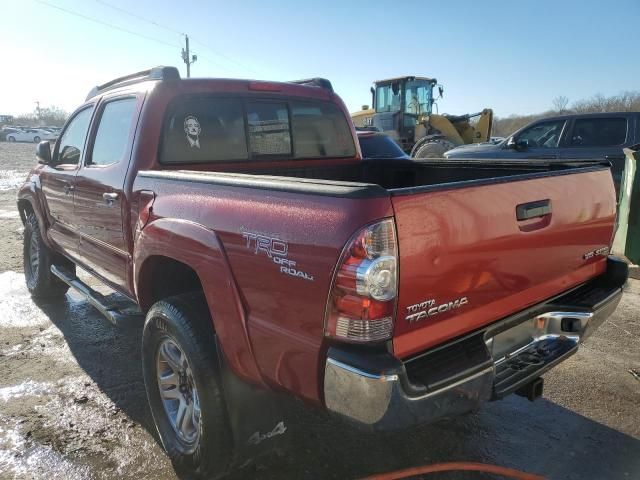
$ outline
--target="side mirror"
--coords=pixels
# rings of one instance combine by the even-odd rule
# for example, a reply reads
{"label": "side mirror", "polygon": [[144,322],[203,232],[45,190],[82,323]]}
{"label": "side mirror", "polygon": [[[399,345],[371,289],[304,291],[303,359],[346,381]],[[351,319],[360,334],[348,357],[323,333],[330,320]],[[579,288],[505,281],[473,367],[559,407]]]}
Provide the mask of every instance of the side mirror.
{"label": "side mirror", "polygon": [[51,147],[49,141],[41,141],[38,145],[36,151],[36,155],[39,163],[46,165],[51,164]]}
{"label": "side mirror", "polygon": [[515,138],[511,136],[507,142],[507,148],[512,149],[514,149],[518,151],[527,149],[528,147],[528,140],[524,139],[520,140],[513,139]]}

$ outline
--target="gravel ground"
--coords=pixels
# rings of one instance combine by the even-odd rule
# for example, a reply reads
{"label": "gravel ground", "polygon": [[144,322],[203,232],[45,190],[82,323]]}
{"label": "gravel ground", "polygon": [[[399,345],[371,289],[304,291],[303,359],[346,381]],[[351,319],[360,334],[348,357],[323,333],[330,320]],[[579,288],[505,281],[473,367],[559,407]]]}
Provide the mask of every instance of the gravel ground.
{"label": "gravel ground", "polygon": [[[61,304],[33,303],[26,291],[22,274],[21,227],[15,208],[15,189],[35,161],[33,145],[0,143],[0,342],[0,479],[85,479],[173,479],[176,475],[158,444],[146,402],[140,364],[140,333],[137,329],[119,330],[107,322],[89,305],[73,293]],[[438,462],[472,461],[503,465],[555,479],[640,479],[640,382],[628,370],[640,371],[640,281],[633,280],[616,313],[583,346],[578,353],[545,376],[545,395],[534,404],[515,396],[487,405],[479,412],[402,433],[386,435],[364,435],[317,411],[296,411],[297,424],[290,425],[293,446],[284,457],[269,457],[234,473],[231,478],[295,479],[360,478],[370,474]],[[438,475],[427,478],[494,478],[483,475]]]}

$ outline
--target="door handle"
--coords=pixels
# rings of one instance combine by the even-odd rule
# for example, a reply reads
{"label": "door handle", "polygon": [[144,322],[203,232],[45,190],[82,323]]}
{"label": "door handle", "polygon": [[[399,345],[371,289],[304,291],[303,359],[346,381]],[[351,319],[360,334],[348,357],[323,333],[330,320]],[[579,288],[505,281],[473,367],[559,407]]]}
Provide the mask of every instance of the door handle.
{"label": "door handle", "polygon": [[63,190],[66,195],[70,194],[74,189],[74,186],[68,183],[65,183],[63,187]]}
{"label": "door handle", "polygon": [[544,200],[536,201],[518,205],[516,207],[516,216],[518,221],[522,221],[538,217],[542,217],[550,214],[552,210],[551,207],[551,202],[548,198]]}
{"label": "door handle", "polygon": [[116,201],[118,197],[118,193],[112,192],[106,192],[102,195],[106,204],[111,205]]}

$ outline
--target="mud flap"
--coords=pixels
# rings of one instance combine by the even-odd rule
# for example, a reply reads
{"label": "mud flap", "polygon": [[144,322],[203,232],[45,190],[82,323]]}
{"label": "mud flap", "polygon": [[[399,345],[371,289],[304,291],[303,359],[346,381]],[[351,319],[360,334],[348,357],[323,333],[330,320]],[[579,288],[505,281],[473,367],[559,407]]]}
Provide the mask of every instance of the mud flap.
{"label": "mud flap", "polygon": [[269,453],[282,452],[289,446],[291,434],[288,418],[285,418],[286,406],[291,400],[284,395],[247,383],[232,372],[225,360],[216,337],[217,348],[221,369],[224,392],[230,424],[234,441],[234,462],[241,465],[262,455]]}

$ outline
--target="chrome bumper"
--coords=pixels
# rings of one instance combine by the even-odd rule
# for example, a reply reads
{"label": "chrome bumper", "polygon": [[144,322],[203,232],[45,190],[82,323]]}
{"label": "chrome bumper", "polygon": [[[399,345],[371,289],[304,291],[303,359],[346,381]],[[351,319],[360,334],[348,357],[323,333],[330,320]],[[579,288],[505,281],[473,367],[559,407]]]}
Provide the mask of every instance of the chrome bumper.
{"label": "chrome bumper", "polygon": [[[325,367],[324,386],[325,405],[329,410],[349,419],[370,430],[398,430],[475,410],[485,401],[502,398],[530,383],[545,372],[577,351],[579,342],[589,337],[613,312],[621,299],[623,286],[626,281],[626,264],[610,258],[610,268],[606,274],[585,285],[491,325],[485,329],[418,356],[403,363],[388,353],[354,348],[330,347]],[[455,355],[462,348],[466,355]],[[437,374],[440,369],[446,376]]]}

